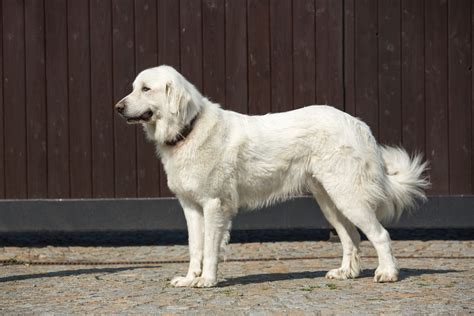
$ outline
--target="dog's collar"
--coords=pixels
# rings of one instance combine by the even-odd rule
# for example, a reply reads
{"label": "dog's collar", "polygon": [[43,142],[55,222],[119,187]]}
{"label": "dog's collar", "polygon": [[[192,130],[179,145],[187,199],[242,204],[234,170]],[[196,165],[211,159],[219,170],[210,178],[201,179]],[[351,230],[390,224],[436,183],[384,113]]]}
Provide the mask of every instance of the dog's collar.
{"label": "dog's collar", "polygon": [[196,121],[199,115],[199,113],[194,116],[194,117],[190,122],[190,123],[185,126],[178,134],[173,140],[169,141],[165,141],[165,144],[168,146],[174,146],[187,137],[192,131],[194,127]]}

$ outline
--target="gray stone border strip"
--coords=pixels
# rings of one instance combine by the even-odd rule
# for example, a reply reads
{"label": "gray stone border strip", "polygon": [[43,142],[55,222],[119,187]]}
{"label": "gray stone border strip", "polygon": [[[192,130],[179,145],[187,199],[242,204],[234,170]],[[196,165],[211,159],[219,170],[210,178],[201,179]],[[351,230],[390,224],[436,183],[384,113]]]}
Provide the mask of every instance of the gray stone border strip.
{"label": "gray stone border strip", "polygon": [[[44,232],[85,232],[89,231],[102,232],[112,231],[116,232],[166,230],[164,231],[185,230],[186,226],[182,211],[177,200],[173,198],[152,198],[148,199],[113,199],[23,200],[0,200],[0,233]],[[313,229],[327,229],[329,226],[314,200],[309,197],[302,197],[271,206],[259,211],[241,212],[234,221],[233,230]],[[405,213],[399,222],[387,226],[393,228],[474,228],[474,196],[434,196],[418,210]]]}

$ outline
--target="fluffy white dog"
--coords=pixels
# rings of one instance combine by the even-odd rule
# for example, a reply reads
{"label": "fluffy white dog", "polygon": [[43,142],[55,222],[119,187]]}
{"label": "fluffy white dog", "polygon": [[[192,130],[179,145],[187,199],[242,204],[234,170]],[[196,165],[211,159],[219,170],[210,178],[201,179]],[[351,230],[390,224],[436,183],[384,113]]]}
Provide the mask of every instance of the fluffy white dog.
{"label": "fluffy white dog", "polygon": [[420,156],[411,157],[402,149],[378,145],[367,125],[358,119],[329,106],[311,106],[287,112],[257,116],[250,116],[224,110],[201,95],[199,91],[171,66],[162,66],[142,71],[133,82],[133,91],[116,105],[117,111],[130,123],[141,123],[149,139],[154,142],[167,174],[169,188],[175,193],[183,208],[188,227],[190,260],[187,276],[174,278],[170,284],[179,287],[211,287],[217,284],[217,270],[220,247],[228,241],[232,219],[240,209],[254,209],[308,192],[312,193],[330,224],[336,229],[342,243],[343,255],[341,267],[328,272],[326,277],[336,279],[356,278],[361,271],[359,249],[360,238],[356,226],[367,236],[377,251],[379,262],[374,279],[377,283],[397,281],[399,270],[391,249],[389,234],[379,222],[399,219],[404,209],[414,207],[417,199],[426,200],[423,190],[430,184],[422,175],[426,167]]}

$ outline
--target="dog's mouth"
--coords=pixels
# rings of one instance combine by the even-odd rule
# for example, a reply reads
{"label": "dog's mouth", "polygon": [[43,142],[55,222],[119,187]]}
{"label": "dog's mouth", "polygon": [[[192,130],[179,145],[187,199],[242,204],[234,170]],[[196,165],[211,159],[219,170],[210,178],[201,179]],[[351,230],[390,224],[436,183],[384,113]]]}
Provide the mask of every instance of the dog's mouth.
{"label": "dog's mouth", "polygon": [[135,117],[125,117],[127,123],[130,124],[144,123],[149,122],[153,115],[153,113],[150,109],[139,116]]}

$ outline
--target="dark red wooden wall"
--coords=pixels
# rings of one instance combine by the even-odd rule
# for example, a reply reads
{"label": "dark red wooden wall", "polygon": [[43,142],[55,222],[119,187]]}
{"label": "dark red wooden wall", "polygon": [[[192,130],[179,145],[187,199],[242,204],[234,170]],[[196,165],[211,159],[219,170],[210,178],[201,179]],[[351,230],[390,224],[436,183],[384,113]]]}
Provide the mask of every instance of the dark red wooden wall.
{"label": "dark red wooden wall", "polygon": [[432,194],[474,194],[473,143],[473,48],[474,15],[472,0],[145,0],[0,0],[1,17],[0,66],[0,198],[60,198],[145,197],[169,196],[165,176],[150,144],[146,143],[140,129],[127,126],[113,113],[113,104],[129,92],[134,76],[143,69],[161,64],[173,65],[208,96],[228,109],[255,114],[288,110],[310,104],[330,104],[360,117],[368,123],[380,142],[405,146],[409,151],[423,151],[431,162]]}

